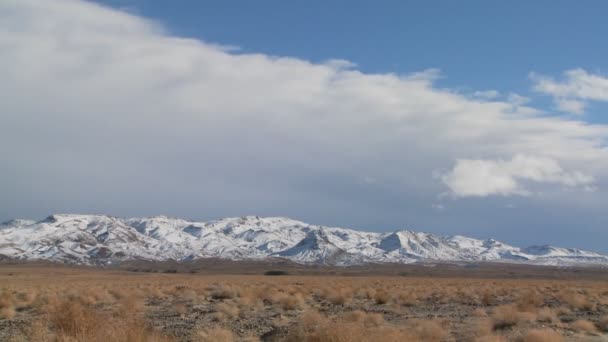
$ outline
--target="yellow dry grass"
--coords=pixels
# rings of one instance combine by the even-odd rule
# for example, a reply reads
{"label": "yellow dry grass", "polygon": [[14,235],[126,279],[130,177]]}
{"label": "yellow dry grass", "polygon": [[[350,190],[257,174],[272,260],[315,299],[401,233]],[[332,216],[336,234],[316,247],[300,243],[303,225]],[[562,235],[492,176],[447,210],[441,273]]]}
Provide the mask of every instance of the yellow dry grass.
{"label": "yellow dry grass", "polygon": [[[360,341],[505,341],[516,340],[526,342],[561,341],[564,334],[582,337],[608,331],[608,283],[597,281],[521,280],[447,278],[304,276],[261,276],[136,273],[120,271],[67,268],[4,267],[0,268],[0,340],[44,342],[96,341],[255,341],[265,334],[278,334],[277,340],[321,342]],[[573,314],[579,319],[571,323]]]}

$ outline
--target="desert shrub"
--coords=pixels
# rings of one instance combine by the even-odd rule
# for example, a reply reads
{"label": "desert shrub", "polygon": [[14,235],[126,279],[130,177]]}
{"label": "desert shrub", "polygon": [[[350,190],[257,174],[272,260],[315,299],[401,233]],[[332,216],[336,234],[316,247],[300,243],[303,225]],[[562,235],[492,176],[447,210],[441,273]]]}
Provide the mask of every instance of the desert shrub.
{"label": "desert shrub", "polygon": [[264,296],[262,296],[261,292],[255,291],[248,287],[239,289],[237,296],[236,301],[241,308],[243,313],[245,311],[250,311],[263,308],[263,300]]}
{"label": "desert shrub", "polygon": [[466,305],[478,305],[480,302],[479,296],[475,293],[470,292],[468,289],[459,289],[455,294],[453,293],[449,293],[447,294],[451,299],[452,302],[458,303]]}
{"label": "desert shrub", "polygon": [[166,294],[158,287],[155,287],[148,289],[148,292],[151,297],[155,297],[159,299],[162,299],[166,297]]}
{"label": "desert shrub", "polygon": [[531,312],[535,311],[537,307],[540,307],[543,303],[543,298],[537,291],[533,290],[526,290],[522,296],[518,299],[517,304],[519,311],[524,311]]}
{"label": "desert shrub", "polygon": [[563,337],[558,333],[554,331],[547,329],[534,329],[529,331],[524,334],[521,340],[523,342],[559,342],[563,341]]}
{"label": "desert shrub", "polygon": [[38,320],[40,321],[34,321],[21,335],[23,341],[40,342],[48,342],[54,340],[54,335],[48,328],[46,322]]}
{"label": "desert shrub", "polygon": [[468,334],[469,332],[470,338],[467,340],[475,340],[479,339],[483,337],[490,336],[494,333],[494,328],[493,321],[489,318],[482,318],[477,320],[476,320],[468,327],[469,329]]}
{"label": "desert shrub", "polygon": [[396,299],[399,304],[405,306],[415,306],[417,303],[417,299],[415,295],[410,291],[403,291],[398,293]]}
{"label": "desert shrub", "polygon": [[565,306],[561,306],[556,309],[555,308],[555,313],[560,316],[565,315],[569,315],[572,313],[571,309]]}
{"label": "desert shrub", "polygon": [[312,311],[304,314],[297,326],[290,330],[288,335],[285,340],[289,342],[356,342],[383,341],[389,342],[406,341],[412,341],[412,335],[403,329],[382,324],[374,326],[366,325],[359,321],[349,321],[355,319],[361,319],[365,320],[366,315],[359,313],[345,317],[348,321],[340,320],[336,321],[332,321],[316,312]]}
{"label": "desert shrub", "polygon": [[474,339],[474,342],[503,342],[507,341],[503,337],[499,335],[495,335],[491,334],[492,335],[487,335],[478,337]]}
{"label": "desert shrub", "polygon": [[0,294],[0,308],[4,307],[13,306],[14,304],[14,296],[8,291],[2,291]]}
{"label": "desert shrub", "polygon": [[327,318],[315,310],[310,310],[303,313],[300,317],[298,324],[289,330],[289,333],[285,341],[320,341],[318,339],[314,340],[312,336],[317,336],[319,329],[326,324],[326,320]]}
{"label": "desert shrub", "polygon": [[305,301],[304,300],[300,294],[289,295],[283,294],[277,300],[278,305],[284,310],[295,310],[300,308],[304,306]]}
{"label": "desert shrub", "polygon": [[231,286],[225,285],[220,285],[213,288],[210,293],[211,298],[220,300],[229,299],[236,297],[236,292]]}
{"label": "desert shrub", "polygon": [[603,316],[598,323],[599,328],[601,331],[608,332],[608,316]]}
{"label": "desert shrub", "polygon": [[549,308],[546,307],[539,309],[537,315],[537,320],[540,322],[548,323],[557,322],[559,321],[557,316],[554,310],[553,310]]}
{"label": "desert shrub", "polygon": [[377,290],[374,296],[374,300],[376,304],[385,304],[389,302],[391,297],[390,296],[390,295],[386,290],[382,289],[378,290]]}
{"label": "desert shrub", "polygon": [[89,305],[100,304],[109,304],[116,298],[105,289],[98,287],[93,287],[82,291],[81,297],[86,297],[86,300],[82,301],[91,304]]}
{"label": "desert shrub", "polygon": [[218,327],[207,329],[199,328],[194,330],[190,339],[194,342],[231,342],[235,340],[234,334],[229,330]]}
{"label": "desert shrub", "polygon": [[234,318],[238,317],[239,313],[239,308],[233,305],[231,305],[223,302],[215,305],[215,308],[214,306],[215,311],[220,313],[231,319]]}
{"label": "desert shrub", "polygon": [[6,306],[8,307],[4,307],[0,308],[0,319],[4,319],[11,320],[16,316],[16,311],[14,307],[12,306]]}
{"label": "desert shrub", "polygon": [[515,306],[511,305],[504,305],[495,308],[492,313],[492,317],[494,321],[494,330],[507,328],[516,325],[518,321],[518,312]]}
{"label": "desert shrub", "polygon": [[441,325],[441,323],[435,320],[416,320],[408,325],[408,331],[414,336],[422,341],[437,342],[444,341],[449,335],[448,331]]}
{"label": "desert shrub", "polygon": [[[573,338],[585,338],[581,332],[595,334],[608,329],[608,318],[601,320],[608,298],[608,286],[597,281],[527,280],[499,280],[450,278],[336,277],[329,275],[307,276],[265,277],[261,274],[246,276],[224,275],[171,275],[116,272],[66,271],[51,281],[41,276],[36,283],[30,283],[29,278],[11,279],[0,285],[0,316],[16,318],[15,322],[7,322],[0,318],[0,327],[22,327],[23,335],[9,342],[54,342],[163,341],[168,339],[146,326],[146,322],[159,322],[163,329],[183,340],[202,341],[253,341],[261,333],[257,327],[262,325],[272,332],[263,339],[283,339],[288,334],[288,341],[320,342],[345,341],[410,341],[531,342],[560,340],[559,334],[562,330]],[[413,318],[436,313],[440,309],[446,321],[431,321]],[[228,328],[241,318],[247,321],[238,325],[238,333],[212,327]],[[196,321],[203,325],[186,336],[182,334]],[[583,317],[592,321],[583,324],[571,321]],[[586,307],[598,309],[590,312],[576,312]],[[23,322],[32,323],[30,328],[23,327]],[[438,309],[437,303],[450,303]],[[179,324],[166,324],[165,318]],[[453,325],[455,330],[452,337],[449,327]],[[246,334],[256,334],[252,339]],[[180,319],[176,314],[186,315]]]}
{"label": "desert shrub", "polygon": [[[91,307],[88,307],[79,302],[68,299],[58,303],[52,310],[49,316],[48,324],[52,330],[56,332],[58,341],[80,341],[103,342],[109,341],[126,342],[169,341],[169,339],[149,329],[139,321],[133,317],[119,316],[114,316],[107,312],[102,312]],[[39,334],[41,334],[41,329],[39,329]]]}
{"label": "desert shrub", "polygon": [[384,318],[382,314],[374,313],[368,313],[360,310],[356,310],[345,314],[342,316],[342,320],[349,322],[357,322],[364,325],[368,327],[373,326],[378,327],[385,323]]}
{"label": "desert shrub", "polygon": [[[287,291],[271,288],[259,294],[265,304],[270,305],[276,305],[285,310],[295,310],[303,307],[305,303],[304,296],[297,290],[288,288]],[[253,298],[246,300],[252,302]]]}
{"label": "desert shrub", "polygon": [[28,307],[35,301],[36,295],[32,290],[26,289],[26,290],[18,292],[15,296],[15,300],[14,301],[16,306],[20,308],[24,308]]}
{"label": "desert shrub", "polygon": [[471,315],[475,317],[486,317],[487,315],[487,313],[485,309],[481,308],[477,308],[472,311]]}
{"label": "desert shrub", "polygon": [[481,304],[485,306],[489,306],[493,304],[495,295],[490,291],[489,290],[485,290],[482,294],[481,299]]}
{"label": "desert shrub", "polygon": [[395,327],[384,326],[375,328],[367,328],[355,323],[347,323],[341,322],[330,325],[325,324],[317,327],[311,331],[304,335],[290,334],[287,336],[286,341],[319,342],[361,342],[382,341],[391,342],[412,341],[410,335],[406,332]]}
{"label": "desert shrub", "polygon": [[67,299],[59,303],[53,308],[53,312],[50,316],[50,322],[54,328],[58,330],[61,334],[69,336],[83,336],[92,335],[96,330],[101,329],[100,323],[104,318],[100,316],[97,312],[85,306],[79,302]]}
{"label": "desert shrub", "polygon": [[567,290],[561,292],[558,296],[561,301],[567,303],[572,309],[579,310],[593,310],[594,306],[585,296],[572,290]]}
{"label": "desert shrub", "polygon": [[188,307],[185,303],[181,302],[174,302],[172,305],[174,311],[177,315],[182,316],[186,315],[188,312]]}
{"label": "desert shrub", "polygon": [[183,300],[190,301],[192,302],[197,300],[198,298],[198,294],[193,289],[187,288],[185,288],[176,293],[176,297],[177,296]]}
{"label": "desert shrub", "polygon": [[370,300],[373,299],[376,292],[376,290],[372,287],[363,287],[365,288],[360,288],[357,292],[357,296],[358,298]]}
{"label": "desert shrub", "polygon": [[574,330],[584,332],[591,333],[595,333],[597,330],[596,326],[591,322],[590,321],[581,319],[582,320],[577,320],[570,325]]}
{"label": "desert shrub", "polygon": [[529,321],[533,321],[536,319],[536,315],[532,313],[528,312],[521,312],[518,310],[516,305],[511,304],[507,305],[503,305],[495,308],[492,314],[492,317],[494,321],[494,329],[496,330],[508,328],[514,326],[520,322]]}
{"label": "desert shrub", "polygon": [[324,296],[326,300],[335,305],[344,305],[352,300],[352,292],[346,289],[341,288],[339,289],[327,289]]}
{"label": "desert shrub", "polygon": [[14,318],[16,314],[15,305],[15,299],[12,294],[7,291],[3,291],[0,295],[0,318],[10,320]]}

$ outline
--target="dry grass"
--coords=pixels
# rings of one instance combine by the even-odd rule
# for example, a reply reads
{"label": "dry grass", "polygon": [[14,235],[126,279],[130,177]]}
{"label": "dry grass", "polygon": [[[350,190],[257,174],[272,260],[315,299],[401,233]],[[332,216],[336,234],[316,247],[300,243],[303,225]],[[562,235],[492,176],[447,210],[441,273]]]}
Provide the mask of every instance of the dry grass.
{"label": "dry grass", "polygon": [[591,302],[588,297],[572,289],[565,289],[559,293],[558,297],[560,301],[569,305],[572,309],[577,310],[585,310],[589,311],[594,309],[594,303]]}
{"label": "dry grass", "polygon": [[493,310],[492,317],[494,321],[494,330],[509,328],[519,323],[522,319],[522,313],[518,309],[516,305],[512,304],[508,304],[497,307]]}
{"label": "dry grass", "polygon": [[231,299],[235,297],[236,297],[236,290],[234,290],[232,286],[230,286],[222,284],[223,285],[218,285],[212,288],[210,293],[210,297],[214,299],[224,300],[225,299]]}
{"label": "dry grass", "polygon": [[381,289],[375,292],[374,299],[377,305],[378,304],[385,304],[389,302],[391,298],[389,293],[386,291],[382,289]]}
{"label": "dry grass", "polygon": [[361,310],[357,310],[345,314],[341,317],[344,321],[349,322],[359,323],[367,327],[379,327],[386,323],[385,322],[383,315],[376,313],[367,313]]}
{"label": "dry grass", "polygon": [[302,342],[361,342],[378,341],[378,340],[390,342],[405,341],[413,341],[417,340],[413,335],[402,328],[385,324],[384,320],[376,316],[369,316],[363,312],[352,313],[334,321],[331,320],[319,313],[313,311],[304,314],[299,324],[291,330],[285,341]]}
{"label": "dry grass", "polygon": [[[279,277],[181,274],[153,274],[63,269],[54,273],[44,269],[8,276],[6,271],[0,268],[0,340],[44,342],[99,341],[257,341],[264,334],[271,334],[275,340],[327,342],[338,341],[472,341],[481,342],[504,341],[560,341],[564,334],[581,339],[588,335],[608,331],[608,283],[596,281],[514,280],[443,278],[306,276],[285,276]],[[573,316],[580,320],[570,323]]]}
{"label": "dry grass", "polygon": [[533,289],[529,289],[524,291],[524,293],[518,298],[517,302],[517,306],[520,311],[529,312],[533,312],[542,305],[544,301],[542,295],[537,292],[537,291]]}
{"label": "dry grass", "polygon": [[579,319],[581,320],[577,320],[570,325],[574,330],[582,332],[591,333],[596,333],[597,329],[595,325],[591,322],[587,320],[585,320]]}
{"label": "dry grass", "polygon": [[419,304],[418,298],[415,295],[415,294],[410,291],[402,291],[397,294],[396,298],[396,302],[401,305],[409,307],[414,306]]}
{"label": "dry grass", "polygon": [[477,308],[473,310],[471,314],[474,317],[487,317],[488,315],[485,309],[481,308]]}
{"label": "dry grass", "polygon": [[494,304],[495,300],[495,296],[494,293],[489,290],[486,289],[483,293],[481,297],[481,304],[485,306],[489,306]]}
{"label": "dry grass", "polygon": [[555,323],[559,321],[559,320],[556,313],[553,309],[546,307],[544,307],[539,309],[537,315],[537,319],[539,322],[546,323]]}
{"label": "dry grass", "polygon": [[7,291],[3,291],[0,295],[0,318],[10,320],[14,318],[16,314],[13,295]]}
{"label": "dry grass", "polygon": [[239,308],[233,305],[225,303],[220,303],[216,305],[215,306],[215,310],[222,315],[230,319],[233,319],[239,316]]}
{"label": "dry grass", "polygon": [[485,335],[487,336],[482,336],[474,339],[474,342],[504,342],[506,341],[505,338],[499,335]]}
{"label": "dry grass", "polygon": [[78,298],[67,298],[62,301],[53,303],[48,309],[48,314],[39,318],[24,333],[25,340],[34,341],[80,341],[103,342],[109,341],[126,342],[163,341],[168,340],[147,327],[140,321],[133,317],[100,310],[82,303]]}
{"label": "dry grass", "polygon": [[527,332],[522,338],[522,342],[559,342],[563,341],[563,337],[558,333],[554,331],[546,329],[534,329]]}
{"label": "dry grass", "polygon": [[0,318],[8,320],[12,320],[16,315],[16,311],[14,307],[10,306],[8,306],[0,309]]}
{"label": "dry grass", "polygon": [[191,337],[193,342],[230,342],[235,341],[234,334],[229,330],[217,327],[206,330],[202,328],[195,329]]}
{"label": "dry grass", "polygon": [[434,342],[438,342],[443,341],[449,336],[449,332],[446,329],[444,325],[440,322],[436,320],[418,320],[413,322],[408,325],[408,330],[410,334],[410,338],[413,336],[415,340]]}
{"label": "dry grass", "polygon": [[[303,308],[305,304],[305,301],[302,295],[298,293],[290,294],[282,292],[277,292],[268,298],[270,304],[275,305],[286,311],[295,310]],[[339,303],[341,301],[335,300]]]}
{"label": "dry grass", "polygon": [[341,288],[339,289],[325,289],[325,299],[334,305],[345,305],[351,301],[353,296],[352,292],[348,289]]}
{"label": "dry grass", "polygon": [[608,316],[605,316],[600,319],[598,324],[599,330],[604,332],[608,332]]}

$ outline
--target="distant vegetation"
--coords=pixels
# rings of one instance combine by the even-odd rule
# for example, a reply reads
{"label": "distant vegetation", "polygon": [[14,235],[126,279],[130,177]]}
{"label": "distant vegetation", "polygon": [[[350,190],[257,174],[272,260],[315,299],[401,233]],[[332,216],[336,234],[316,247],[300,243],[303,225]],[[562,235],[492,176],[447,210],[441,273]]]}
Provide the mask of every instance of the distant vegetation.
{"label": "distant vegetation", "polygon": [[264,275],[271,276],[279,276],[288,275],[288,272],[281,270],[269,270],[264,273]]}

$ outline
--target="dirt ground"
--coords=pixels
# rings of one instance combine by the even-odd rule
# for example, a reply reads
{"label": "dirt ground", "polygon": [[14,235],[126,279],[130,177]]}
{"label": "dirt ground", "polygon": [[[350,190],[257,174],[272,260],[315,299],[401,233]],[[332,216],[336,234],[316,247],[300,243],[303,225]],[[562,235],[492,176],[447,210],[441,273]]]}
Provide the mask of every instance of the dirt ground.
{"label": "dirt ground", "polygon": [[[20,265],[0,264],[0,341],[302,341],[608,341],[608,284],[601,270],[580,270],[562,280],[556,278],[557,270],[537,268],[537,273],[501,265],[486,273],[477,269],[473,275],[459,277],[451,267],[445,273],[436,267],[431,274],[421,275],[410,269],[377,274],[342,270],[345,275],[333,274],[331,270],[284,269],[289,274],[276,276],[264,275],[268,270],[252,267],[239,274],[235,272],[181,272],[172,268],[143,272],[139,269],[99,269],[50,265]],[[505,266],[513,279],[498,276]]]}

